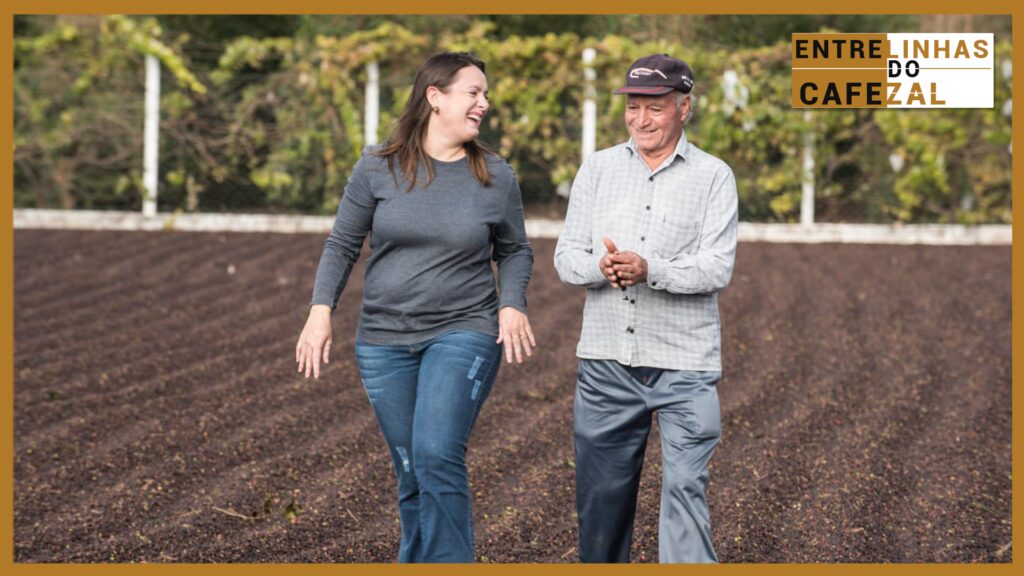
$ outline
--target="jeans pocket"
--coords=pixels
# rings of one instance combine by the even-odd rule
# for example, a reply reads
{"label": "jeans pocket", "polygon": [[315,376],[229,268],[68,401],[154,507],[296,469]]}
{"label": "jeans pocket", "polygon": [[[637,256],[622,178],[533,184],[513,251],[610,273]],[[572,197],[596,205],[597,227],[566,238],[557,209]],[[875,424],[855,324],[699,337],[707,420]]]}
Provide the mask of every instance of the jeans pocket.
{"label": "jeans pocket", "polygon": [[418,370],[418,360],[415,354],[410,353],[405,346],[390,346],[370,344],[363,342],[357,342],[355,349],[356,360],[363,383],[369,389],[385,386],[385,382],[398,378],[404,379]]}

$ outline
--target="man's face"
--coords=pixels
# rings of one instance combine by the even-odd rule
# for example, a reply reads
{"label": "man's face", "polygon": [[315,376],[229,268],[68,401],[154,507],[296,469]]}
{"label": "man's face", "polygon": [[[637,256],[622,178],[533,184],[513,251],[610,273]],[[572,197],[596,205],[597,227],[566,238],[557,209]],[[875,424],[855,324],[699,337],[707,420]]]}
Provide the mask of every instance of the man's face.
{"label": "man's face", "polygon": [[687,96],[680,107],[676,105],[676,94],[671,91],[668,95],[656,96],[628,95],[625,116],[625,120],[629,132],[639,151],[647,156],[661,157],[674,149],[683,130],[684,120],[689,110],[690,100]]}

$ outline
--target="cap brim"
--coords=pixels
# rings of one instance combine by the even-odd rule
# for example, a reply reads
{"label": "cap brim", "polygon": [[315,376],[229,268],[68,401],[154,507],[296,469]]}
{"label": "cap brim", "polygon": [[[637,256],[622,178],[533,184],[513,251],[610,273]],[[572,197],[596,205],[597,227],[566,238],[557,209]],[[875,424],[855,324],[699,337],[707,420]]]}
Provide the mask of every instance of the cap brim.
{"label": "cap brim", "polygon": [[625,86],[614,91],[614,94],[658,95],[662,95],[667,94],[675,90],[675,88],[663,86],[643,87],[635,87]]}

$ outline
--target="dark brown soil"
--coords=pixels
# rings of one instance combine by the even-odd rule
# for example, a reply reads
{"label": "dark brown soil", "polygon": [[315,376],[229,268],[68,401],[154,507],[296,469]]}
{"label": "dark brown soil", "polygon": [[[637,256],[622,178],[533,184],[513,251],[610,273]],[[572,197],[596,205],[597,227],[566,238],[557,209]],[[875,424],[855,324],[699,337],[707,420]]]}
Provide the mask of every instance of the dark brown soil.
{"label": "dark brown soil", "polygon": [[[356,272],[335,316],[335,357],[319,381],[296,376],[292,350],[303,323],[322,235],[79,232],[18,230],[15,235],[15,560],[21,562],[387,562],[396,557],[399,531],[392,471],[351,354],[361,292],[361,269]],[[712,465],[709,494],[716,550],[724,562],[1011,562],[1011,248],[745,244],[740,247],[732,286],[722,295],[724,376],[720,389],[724,435]],[[542,348],[528,364],[504,368],[473,435],[469,457],[479,560],[497,562],[574,562],[576,555],[571,410],[583,291],[561,286],[552,267],[553,240],[536,240],[536,272],[530,291],[531,320]],[[637,518],[634,561],[656,561],[660,449],[653,432]]]}

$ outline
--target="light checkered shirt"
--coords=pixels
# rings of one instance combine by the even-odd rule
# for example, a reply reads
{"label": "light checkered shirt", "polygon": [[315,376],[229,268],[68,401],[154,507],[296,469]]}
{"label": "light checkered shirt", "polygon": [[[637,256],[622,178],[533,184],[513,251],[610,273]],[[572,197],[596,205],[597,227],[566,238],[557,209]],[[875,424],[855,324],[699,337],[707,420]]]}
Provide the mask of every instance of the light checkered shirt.
{"label": "light checkered shirt", "polygon": [[[632,141],[600,151],[585,159],[574,181],[564,228],[556,245],[555,266],[563,282],[588,288],[582,332],[577,351],[579,358],[614,360],[627,365],[679,370],[721,371],[721,333],[716,293],[728,285],[732,273],[737,239],[738,201],[734,175],[727,164],[690,144],[683,133],[674,153],[653,172],[639,155]],[[623,290],[613,287],[600,271],[599,262],[606,252],[602,238],[609,237],[620,251],[635,251],[648,262],[648,281]]]}

